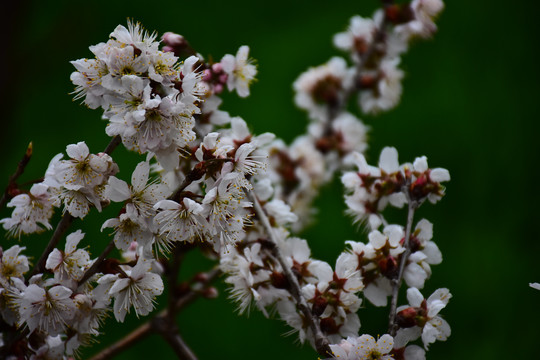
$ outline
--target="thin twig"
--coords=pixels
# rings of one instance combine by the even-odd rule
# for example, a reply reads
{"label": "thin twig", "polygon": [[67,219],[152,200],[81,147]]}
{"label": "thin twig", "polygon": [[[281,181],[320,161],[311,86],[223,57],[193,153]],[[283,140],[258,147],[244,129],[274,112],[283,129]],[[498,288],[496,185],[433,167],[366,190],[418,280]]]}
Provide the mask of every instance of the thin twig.
{"label": "thin twig", "polygon": [[68,213],[65,213],[62,218],[58,224],[45,250],[44,250],[29,276],[29,278],[36,274],[44,272],[46,262],[49,255],[54,249],[57,245],[65,231],[69,228],[74,219],[75,218]]}
{"label": "thin twig", "polygon": [[109,155],[112,153],[121,142],[121,137],[118,135],[117,135],[110,141],[103,152]]}
{"label": "thin twig", "polygon": [[163,317],[156,317],[151,320],[150,325],[153,330],[164,338],[173,350],[178,358],[182,360],[197,360],[197,358],[191,349],[187,345],[181,337],[175,324],[167,315]]}
{"label": "thin twig", "polygon": [[[149,321],[140,326],[120,340],[108,347],[104,349],[89,360],[107,360],[129,348],[142,340],[152,333],[154,330],[151,325],[151,321]],[[206,281],[199,286],[178,299],[175,306],[175,312],[179,311],[197,299],[203,292],[204,288],[220,275],[221,273],[219,269],[213,269],[207,273]],[[169,316],[167,308],[155,316],[165,318]]]}
{"label": "thin twig", "polygon": [[90,268],[86,271],[81,279],[80,278],[79,285],[80,285],[87,281],[90,277],[96,273],[103,262],[108,255],[114,248],[115,246],[114,239],[111,239],[111,240],[107,246],[99,256],[94,262]]}
{"label": "thin twig", "polygon": [[16,185],[16,181],[20,176],[24,172],[25,168],[30,160],[33,152],[33,145],[31,141],[26,149],[25,153],[22,158],[19,162],[16,169],[15,173],[11,175],[9,179],[8,184],[0,200],[0,209],[4,208],[6,204],[11,197],[10,192],[15,185]]}
{"label": "thin twig", "polygon": [[391,336],[395,336],[397,331],[396,317],[396,313],[398,297],[403,277],[404,270],[409,256],[411,252],[410,239],[411,233],[415,210],[418,208],[419,204],[416,200],[411,200],[409,195],[407,221],[404,241],[403,245],[405,249],[401,257],[399,270],[397,278],[392,280],[392,292],[391,305],[389,314],[388,331]]}
{"label": "thin twig", "polygon": [[176,297],[177,293],[176,289],[178,280],[178,275],[180,267],[184,254],[182,247],[177,244],[174,248],[172,253],[173,257],[169,263],[169,272],[168,276],[169,288],[169,297],[168,301],[169,317],[173,319],[177,310],[175,310],[176,306],[175,305],[177,301]]}
{"label": "thin twig", "polygon": [[99,353],[94,356],[89,360],[103,360],[110,359],[115,356],[142,340],[152,333],[152,329],[149,322],[147,322],[137,328],[126,336],[110,346],[106,348]]}
{"label": "thin twig", "polygon": [[271,249],[273,254],[280,264],[289,283],[291,294],[295,300],[298,307],[308,322],[314,336],[316,351],[322,356],[326,357],[331,356],[332,352],[329,346],[329,342],[321,329],[317,318],[312,312],[301,292],[300,286],[296,277],[291,270],[280,251],[276,234],[269,221],[256,196],[253,192],[247,193],[254,205],[255,212],[265,228],[271,240],[275,246]]}

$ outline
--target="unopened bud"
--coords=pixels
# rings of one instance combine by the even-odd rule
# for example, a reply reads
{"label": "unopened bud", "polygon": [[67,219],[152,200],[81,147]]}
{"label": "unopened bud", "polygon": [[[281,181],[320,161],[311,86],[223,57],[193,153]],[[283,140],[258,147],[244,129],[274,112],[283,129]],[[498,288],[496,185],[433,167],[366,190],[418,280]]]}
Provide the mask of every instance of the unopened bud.
{"label": "unopened bud", "polygon": [[325,298],[321,296],[317,296],[314,301],[312,308],[312,311],[314,315],[318,316],[322,315],[328,304],[328,302]]}
{"label": "unopened bud", "polygon": [[385,258],[381,260],[380,260],[378,264],[381,272],[384,276],[390,279],[395,278],[398,272],[398,264],[397,259],[392,256],[389,256]]}
{"label": "unopened bud", "polygon": [[212,78],[212,71],[208,69],[206,69],[203,71],[203,75],[202,80],[206,82],[210,82]]}
{"label": "unopened bud", "polygon": [[282,273],[275,271],[270,275],[271,284],[275,287],[279,289],[283,289],[288,288],[288,281],[285,275]]}
{"label": "unopened bud", "polygon": [[400,311],[396,316],[396,321],[400,328],[408,328],[412,327],[416,325],[416,318],[418,314],[415,308],[411,307],[409,307],[405,309]]}
{"label": "unopened bud", "polygon": [[191,289],[190,285],[186,282],[182,282],[176,286],[175,293],[176,296],[181,296],[191,291]]}
{"label": "unopened bud", "polygon": [[208,274],[201,272],[199,273],[198,273],[193,277],[193,281],[196,282],[204,283],[208,282],[209,278]]}
{"label": "unopened bud", "polygon": [[219,82],[223,84],[225,84],[227,82],[228,76],[227,74],[221,74],[219,77]]}
{"label": "unopened bud", "polygon": [[320,327],[323,332],[327,334],[335,334],[339,332],[339,327],[336,323],[334,319],[330,317],[326,317],[328,318],[322,318],[320,321]]}
{"label": "unopened bud", "polygon": [[216,94],[220,94],[223,90],[223,85],[219,83],[217,84],[215,84],[213,90],[214,88],[214,93]]}
{"label": "unopened bud", "polygon": [[212,71],[215,73],[221,73],[223,71],[223,67],[221,63],[214,63],[212,66]]}
{"label": "unopened bud", "polygon": [[204,289],[202,293],[203,297],[210,299],[212,299],[217,298],[219,294],[218,290],[214,287],[211,287]]}
{"label": "unopened bud", "polygon": [[30,142],[27,147],[25,155],[27,158],[31,157],[33,152],[33,144],[34,143]]}
{"label": "unopened bud", "polygon": [[185,44],[185,40],[183,36],[179,35],[172,32],[166,32],[162,37],[163,42],[167,45],[174,48],[182,45]]}

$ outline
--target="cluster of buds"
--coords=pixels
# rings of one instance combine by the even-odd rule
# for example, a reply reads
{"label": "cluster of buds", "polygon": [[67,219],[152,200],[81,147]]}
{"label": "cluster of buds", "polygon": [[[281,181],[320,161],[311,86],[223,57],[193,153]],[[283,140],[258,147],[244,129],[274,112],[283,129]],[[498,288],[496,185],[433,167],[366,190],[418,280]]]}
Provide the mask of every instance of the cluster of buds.
{"label": "cluster of buds", "polygon": [[[292,294],[294,289],[283,268],[283,264],[278,261],[276,251],[278,247],[287,267],[292,271],[311,312],[315,316],[323,334],[335,343],[343,337],[351,336],[357,333],[360,327],[360,321],[357,313],[363,301],[356,295],[364,288],[360,273],[350,267],[345,256],[339,256],[334,270],[327,262],[313,259],[307,241],[299,238],[289,237],[282,229],[276,228],[276,232],[281,233],[284,239],[276,245],[264,238],[248,242],[243,246],[239,246],[221,259],[221,269],[230,276],[225,280],[232,285],[231,297],[239,302],[239,309],[241,313],[249,308],[252,302],[268,317],[268,308],[276,308],[281,318],[299,334],[300,341],[308,340],[313,343],[314,337],[307,320],[297,309],[295,300]],[[247,236],[257,236],[253,233]]]}
{"label": "cluster of buds", "polygon": [[381,214],[388,204],[400,208],[405,204],[412,202],[420,204],[426,199],[435,204],[444,194],[444,187],[439,183],[451,180],[449,172],[442,168],[428,169],[426,156],[416,158],[413,164],[407,163],[400,165],[398,161],[398,154],[395,148],[387,147],[382,150],[377,167],[368,165],[363,155],[355,152],[351,158],[359,170],[356,172],[346,172],[341,179],[345,187],[351,194],[345,197],[349,212],[355,217],[356,221],[367,221],[372,229],[376,229],[385,221]]}

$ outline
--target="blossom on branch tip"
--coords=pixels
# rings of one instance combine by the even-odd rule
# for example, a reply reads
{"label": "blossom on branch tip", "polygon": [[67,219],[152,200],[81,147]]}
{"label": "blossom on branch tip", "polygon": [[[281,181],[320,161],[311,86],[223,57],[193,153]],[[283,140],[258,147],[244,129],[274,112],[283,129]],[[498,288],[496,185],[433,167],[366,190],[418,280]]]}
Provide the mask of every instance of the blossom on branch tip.
{"label": "blossom on branch tip", "polygon": [[227,81],[227,86],[229,91],[236,90],[240,97],[247,97],[250,93],[249,86],[255,79],[257,72],[256,66],[253,64],[253,60],[249,58],[249,46],[241,46],[235,56],[228,54],[223,57],[221,61],[221,64],[224,71],[228,76]]}
{"label": "blossom on branch tip", "polygon": [[123,323],[126,314],[130,312],[132,306],[137,316],[144,316],[150,313],[154,309],[155,297],[161,294],[164,288],[162,279],[159,275],[151,271],[152,262],[143,258],[139,258],[137,265],[129,270],[124,270],[128,277],[120,277],[115,280],[108,293],[114,298],[114,313],[116,320]]}

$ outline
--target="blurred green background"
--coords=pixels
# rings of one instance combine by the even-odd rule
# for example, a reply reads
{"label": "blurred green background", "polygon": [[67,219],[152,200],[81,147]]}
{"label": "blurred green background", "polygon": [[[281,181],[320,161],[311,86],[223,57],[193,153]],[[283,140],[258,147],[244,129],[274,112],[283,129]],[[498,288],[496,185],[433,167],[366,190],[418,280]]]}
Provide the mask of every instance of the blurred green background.
{"label": "blurred green background", "polygon": [[[449,168],[452,178],[445,197],[436,207],[426,203],[418,214],[434,222],[435,239],[443,253],[444,263],[433,267],[433,275],[422,292],[427,296],[438,287],[448,287],[454,296],[443,313],[453,329],[448,342],[432,344],[428,359],[476,359],[537,358],[540,292],[527,287],[529,282],[540,281],[538,226],[538,191],[533,179],[538,179],[538,83],[538,5],[530,2],[479,2],[455,0],[448,4],[438,23],[440,30],[434,40],[415,44],[401,62],[406,74],[402,103],[394,110],[377,117],[362,117],[371,128],[368,158],[375,163],[383,146],[397,146],[401,161],[411,161],[418,155],[427,155],[431,166]],[[4,33],[2,98],[4,102],[0,149],[4,156],[0,176],[6,184],[29,140],[34,142],[34,157],[21,180],[25,181],[42,176],[50,159],[68,144],[84,140],[93,152],[101,151],[108,142],[99,110],[93,111],[72,101],[69,76],[73,69],[68,61],[91,56],[87,46],[107,40],[110,32],[129,17],[142,22],[148,30],[173,31],[184,35],[201,54],[218,59],[247,43],[259,65],[259,80],[252,88],[252,96],[244,100],[227,95],[222,109],[243,117],[257,133],[270,131],[289,141],[304,131],[308,118],[293,106],[291,83],[309,66],[319,65],[340,52],[332,48],[332,35],[346,28],[350,17],[356,14],[367,16],[380,4],[376,1],[207,1],[99,1],[88,2],[66,1],[22,1],[2,11]],[[218,300],[201,300],[187,308],[177,319],[183,336],[201,359],[317,359],[311,347],[298,345],[295,337],[282,335],[290,329],[277,320],[267,320],[256,310],[249,316],[238,316],[220,280]],[[311,244],[314,256],[332,263],[343,248],[344,239],[366,239],[343,214],[342,188],[337,180],[318,198],[319,222],[302,234]],[[92,214],[72,226],[73,231],[80,228],[88,234],[82,244],[91,245],[95,255],[108,239],[97,230],[104,220],[115,215],[119,209],[112,206],[102,214]],[[166,343],[154,335],[123,354],[117,359],[174,358]],[[83,352],[83,359],[119,338],[139,323],[132,314],[123,326],[108,325],[94,347]],[[368,306],[360,311],[363,333],[385,334],[386,311]],[[121,148],[113,154],[122,171],[118,176],[127,180],[138,158]],[[185,278],[212,265],[196,254],[188,258],[181,277]],[[48,236],[31,238],[24,244],[35,253],[44,247]],[[15,240],[0,239],[2,247],[11,247]]]}

